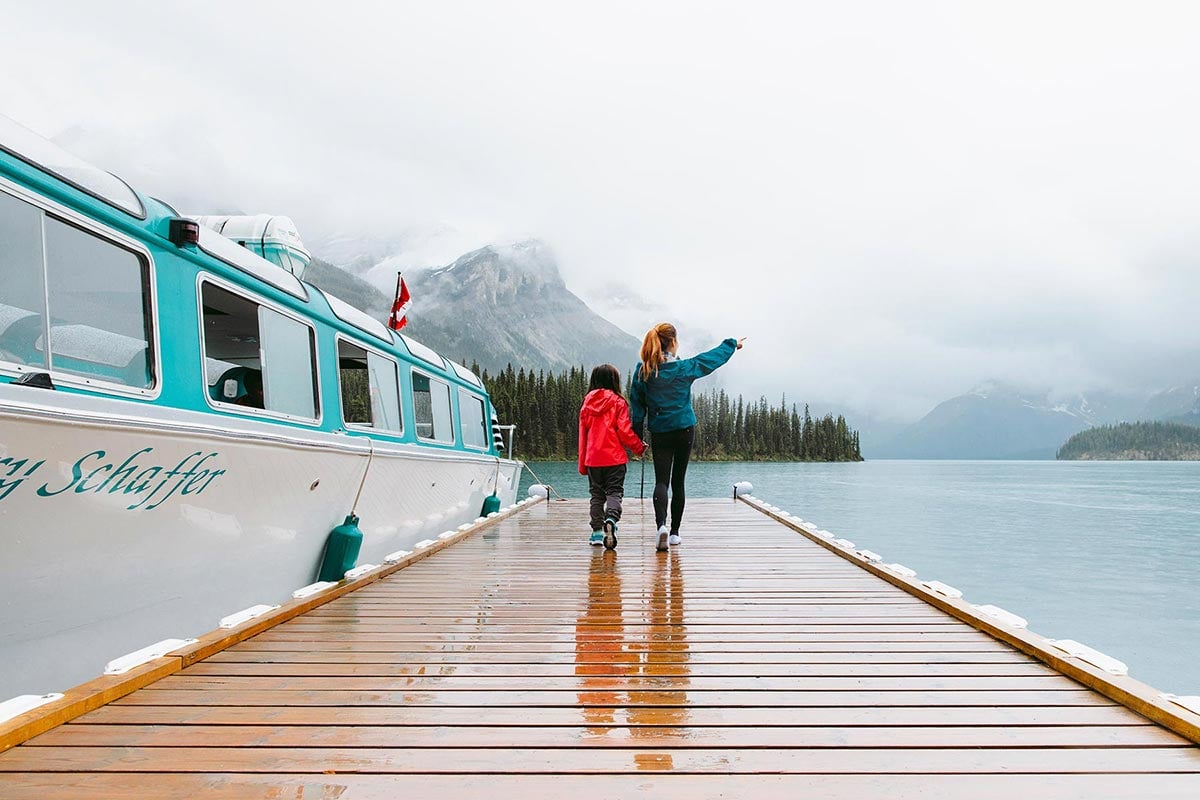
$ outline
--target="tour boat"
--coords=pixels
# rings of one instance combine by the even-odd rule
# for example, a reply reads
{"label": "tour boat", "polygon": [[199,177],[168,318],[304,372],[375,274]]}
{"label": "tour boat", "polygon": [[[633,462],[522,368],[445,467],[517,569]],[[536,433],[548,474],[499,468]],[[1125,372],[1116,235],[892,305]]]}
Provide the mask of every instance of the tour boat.
{"label": "tour boat", "polygon": [[318,576],[330,531],[353,512],[362,535],[359,563],[368,564],[478,517],[493,494],[504,506],[514,502],[522,465],[507,456],[487,391],[474,373],[302,279],[310,257],[287,217],[188,217],[0,116],[0,586],[0,697],[56,691],[99,674],[109,660],[153,642],[211,631],[224,615],[257,604],[281,603]]}

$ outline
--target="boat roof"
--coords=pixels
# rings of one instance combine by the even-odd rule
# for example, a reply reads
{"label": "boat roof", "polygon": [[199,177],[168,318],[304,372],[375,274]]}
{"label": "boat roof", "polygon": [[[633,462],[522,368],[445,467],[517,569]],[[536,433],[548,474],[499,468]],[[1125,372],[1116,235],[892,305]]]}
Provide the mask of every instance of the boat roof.
{"label": "boat roof", "polygon": [[80,190],[114,207],[140,219],[146,219],[146,209],[136,192],[119,177],[92,165],[73,155],[54,143],[5,116],[0,115],[0,148],[17,158],[49,173]]}

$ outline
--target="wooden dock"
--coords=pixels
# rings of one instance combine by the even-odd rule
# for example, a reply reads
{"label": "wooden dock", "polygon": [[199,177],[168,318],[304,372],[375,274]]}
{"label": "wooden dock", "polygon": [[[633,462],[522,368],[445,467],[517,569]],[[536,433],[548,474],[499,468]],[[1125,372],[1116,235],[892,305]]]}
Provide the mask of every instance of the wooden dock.
{"label": "wooden dock", "polygon": [[[539,503],[392,575],[294,618],[0,754],[0,798],[441,798],[552,797],[765,798],[1200,798],[1200,748],[1110,698],[1144,692],[1127,679],[1094,691],[1088,667],[1072,678],[934,604],[741,501],[690,501],[682,546],[665,555],[653,552],[651,504],[628,500],[616,553],[588,547],[584,501]],[[1176,729],[1187,733],[1198,718],[1181,711]]]}

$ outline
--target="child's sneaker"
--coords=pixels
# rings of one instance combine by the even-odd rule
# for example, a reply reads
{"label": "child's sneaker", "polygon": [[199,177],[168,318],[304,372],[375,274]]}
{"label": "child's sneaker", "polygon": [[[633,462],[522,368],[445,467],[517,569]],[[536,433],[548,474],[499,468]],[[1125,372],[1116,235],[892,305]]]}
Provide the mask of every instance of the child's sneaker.
{"label": "child's sneaker", "polygon": [[659,528],[656,547],[656,552],[666,552],[668,549],[668,543],[669,529],[665,524]]}
{"label": "child's sneaker", "polygon": [[601,546],[604,542],[604,535],[602,531],[597,530],[591,532],[589,544],[593,546]]}
{"label": "child's sneaker", "polygon": [[617,535],[616,537],[617,526],[616,522],[611,518],[607,518],[604,523],[603,538],[603,544],[606,549],[613,550],[617,545]]}
{"label": "child's sneaker", "polygon": [[669,544],[672,548],[681,544],[681,536],[677,533],[673,533],[669,535]]}

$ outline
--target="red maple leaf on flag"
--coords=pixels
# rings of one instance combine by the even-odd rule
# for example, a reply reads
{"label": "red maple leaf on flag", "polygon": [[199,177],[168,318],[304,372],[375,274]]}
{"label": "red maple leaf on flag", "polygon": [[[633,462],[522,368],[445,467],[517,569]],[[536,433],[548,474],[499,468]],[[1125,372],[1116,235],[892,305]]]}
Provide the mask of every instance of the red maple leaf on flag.
{"label": "red maple leaf on flag", "polygon": [[411,295],[402,277],[399,273],[396,294],[388,322],[388,327],[393,330],[399,330],[407,324],[407,314],[411,306]]}

